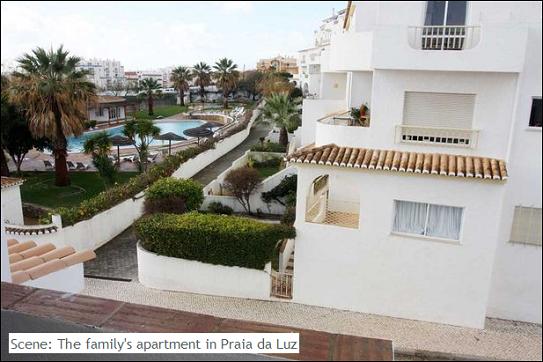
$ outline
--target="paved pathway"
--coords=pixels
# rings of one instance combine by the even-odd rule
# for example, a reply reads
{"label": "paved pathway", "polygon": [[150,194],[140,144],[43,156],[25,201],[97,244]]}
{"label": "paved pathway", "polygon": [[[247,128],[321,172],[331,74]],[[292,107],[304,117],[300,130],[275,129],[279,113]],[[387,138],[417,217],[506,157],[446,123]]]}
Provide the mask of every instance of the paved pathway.
{"label": "paved pathway", "polygon": [[487,319],[486,328],[482,330],[388,317],[303,305],[290,302],[275,302],[164,291],[145,287],[138,282],[121,282],[93,279],[86,279],[86,286],[81,294],[204,314],[227,318],[269,323],[316,330],[392,340],[396,351],[401,354],[405,351],[429,351],[455,354],[459,356],[476,356],[480,358],[488,358],[512,360],[542,360],[542,334],[540,325],[491,319]]}
{"label": "paved pathway", "polygon": [[255,144],[258,143],[260,137],[265,137],[271,129],[271,125],[260,122],[257,122],[253,127],[247,139],[231,151],[208,166],[191,178],[200,182],[205,186],[215,179],[218,175],[231,166],[232,162],[241,156]]}

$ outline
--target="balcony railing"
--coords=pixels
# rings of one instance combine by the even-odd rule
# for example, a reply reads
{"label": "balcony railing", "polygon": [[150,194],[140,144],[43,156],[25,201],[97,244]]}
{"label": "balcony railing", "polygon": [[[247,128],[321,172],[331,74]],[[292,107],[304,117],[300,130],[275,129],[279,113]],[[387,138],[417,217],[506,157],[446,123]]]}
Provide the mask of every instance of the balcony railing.
{"label": "balcony railing", "polygon": [[359,204],[355,202],[332,200],[328,200],[323,194],[311,205],[309,205],[306,215],[306,222],[331,225],[357,229],[359,225]]}
{"label": "balcony railing", "polygon": [[471,129],[461,129],[438,127],[412,126],[407,125],[396,125],[396,142],[420,144],[438,145],[469,148],[475,148],[477,145],[479,130]]}
{"label": "balcony railing", "polygon": [[410,26],[408,29],[409,43],[412,48],[422,50],[464,50],[473,48],[479,43],[480,37],[480,26]]}
{"label": "balcony railing", "polygon": [[351,116],[349,111],[344,111],[346,112],[337,113],[333,115],[320,119],[319,122],[326,124],[333,125],[350,126],[369,127],[369,117],[365,116],[358,120],[355,119]]}

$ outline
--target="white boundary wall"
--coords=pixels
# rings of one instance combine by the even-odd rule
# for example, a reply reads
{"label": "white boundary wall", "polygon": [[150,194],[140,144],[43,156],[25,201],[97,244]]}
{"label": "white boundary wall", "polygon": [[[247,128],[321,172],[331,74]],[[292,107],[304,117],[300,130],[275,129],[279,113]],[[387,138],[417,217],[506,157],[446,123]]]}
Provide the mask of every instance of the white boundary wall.
{"label": "white boundary wall", "polygon": [[[227,173],[231,170],[241,167],[246,164],[249,155],[277,155],[277,153],[266,153],[247,151],[244,155],[232,162],[232,166],[223,172],[214,180],[204,187],[204,192],[205,198],[201,208],[202,210],[206,210],[211,202],[219,202],[232,208],[236,212],[245,212],[244,209],[234,196],[225,196],[209,194],[211,192],[218,192],[220,185],[223,181]],[[290,166],[263,180],[261,186],[252,194],[250,199],[251,207],[251,211],[256,212],[259,208],[262,212],[277,215],[282,215],[286,207],[274,201],[268,205],[261,199],[261,193],[269,191],[275,187],[287,176],[298,173],[295,167]]]}
{"label": "white boundary wall", "polygon": [[138,277],[140,282],[147,287],[163,290],[181,291],[202,294],[256,299],[269,300],[271,281],[270,277],[271,269],[271,263],[267,263],[264,270],[209,264],[195,261],[158,255],[143,249],[138,243],[137,251],[138,261]]}
{"label": "white boundary wall", "polygon": [[[16,235],[10,234],[9,237],[21,241],[34,240],[37,244],[52,243],[58,247],[68,245],[72,246],[77,250],[90,249],[94,250],[103,245],[129,227],[132,223],[143,215],[143,208],[144,198],[142,192],[133,199],[128,199],[113,207],[98,214],[91,218],[63,228],[59,227],[57,233],[26,235]],[[171,176],[178,178],[190,178],[207,166],[233,149],[247,138],[251,128],[260,111],[256,108],[246,129],[216,143],[215,148],[204,152],[185,162]]]}

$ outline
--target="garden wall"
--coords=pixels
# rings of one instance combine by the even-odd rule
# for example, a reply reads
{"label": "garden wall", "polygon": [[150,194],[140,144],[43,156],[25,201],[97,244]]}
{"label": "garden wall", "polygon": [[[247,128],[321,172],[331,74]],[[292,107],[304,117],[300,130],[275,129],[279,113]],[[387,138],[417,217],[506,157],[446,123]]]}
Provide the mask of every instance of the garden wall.
{"label": "garden wall", "polygon": [[[275,187],[287,176],[297,174],[297,170],[295,166],[290,166],[263,180],[261,185],[250,198],[251,208],[254,213],[259,209],[263,212],[275,215],[282,215],[285,211],[285,207],[277,202],[273,202],[268,205],[261,198],[261,193],[269,191]],[[222,196],[216,194],[220,189],[220,184],[229,170],[242,166],[247,163],[247,155],[248,151],[245,155],[233,162],[231,167],[222,173],[213,181],[204,188],[205,198],[201,208],[203,210],[207,210],[209,204],[213,202],[219,202],[232,208],[236,212],[246,212],[234,196]],[[215,194],[209,194],[210,191]]]}
{"label": "garden wall", "polygon": [[[34,240],[38,245],[50,242],[59,247],[67,245],[73,246],[77,250],[89,249],[94,250],[103,245],[129,227],[143,215],[143,192],[135,198],[126,200],[111,208],[88,219],[67,227],[59,227],[56,233],[50,234],[27,235],[23,234],[11,236],[19,241]],[[207,166],[230,151],[246,139],[259,112],[256,108],[246,129],[216,143],[214,148],[201,153],[185,162],[173,173],[171,177],[182,178],[190,178]]]}
{"label": "garden wall", "polygon": [[137,250],[138,262],[138,276],[140,283],[147,287],[164,290],[180,291],[203,294],[268,300],[270,298],[271,272],[271,263],[266,264],[265,270],[259,270],[244,268],[209,264],[190,260],[163,256],[147,251],[138,244]]}

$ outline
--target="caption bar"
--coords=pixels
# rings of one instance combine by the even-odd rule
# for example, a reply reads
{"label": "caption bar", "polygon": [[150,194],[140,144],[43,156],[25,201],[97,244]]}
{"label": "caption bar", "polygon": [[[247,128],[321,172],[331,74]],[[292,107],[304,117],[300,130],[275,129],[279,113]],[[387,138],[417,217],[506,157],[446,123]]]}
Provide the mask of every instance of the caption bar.
{"label": "caption bar", "polygon": [[10,333],[9,353],[299,353],[299,333],[294,333],[98,333],[94,334],[84,333]]}

